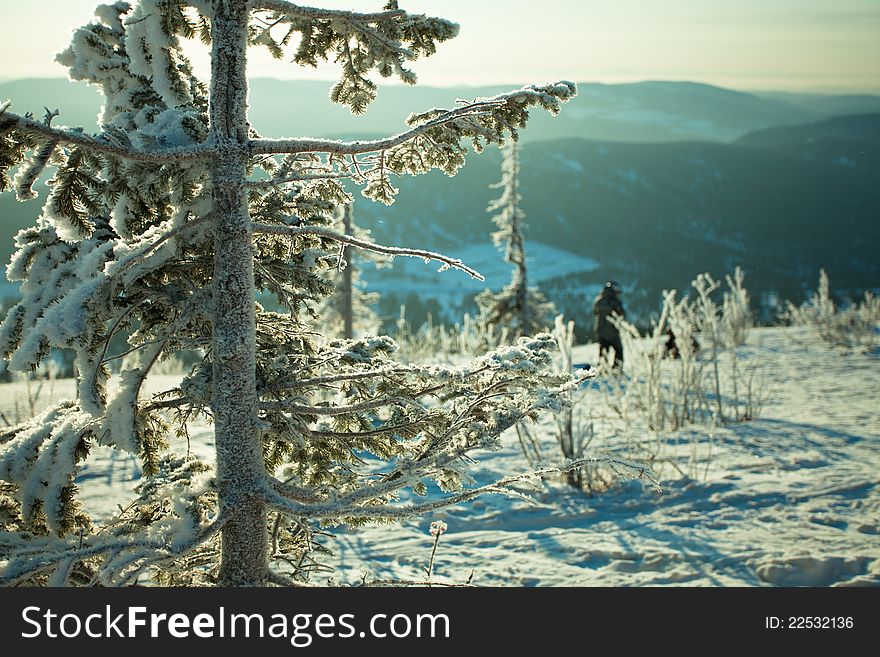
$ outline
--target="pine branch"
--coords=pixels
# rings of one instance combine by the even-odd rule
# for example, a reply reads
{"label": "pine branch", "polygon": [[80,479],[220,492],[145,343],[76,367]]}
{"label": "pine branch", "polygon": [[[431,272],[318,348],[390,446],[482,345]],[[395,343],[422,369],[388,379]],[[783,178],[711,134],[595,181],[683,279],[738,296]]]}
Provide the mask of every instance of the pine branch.
{"label": "pine branch", "polygon": [[461,260],[451,258],[442,254],[419,249],[415,249],[384,246],[340,233],[328,228],[317,226],[294,226],[253,223],[252,227],[253,233],[295,236],[304,235],[314,235],[374,252],[392,256],[403,256],[420,258],[426,261],[437,261],[443,263],[441,270],[449,268],[457,269],[466,273],[476,280],[483,281],[484,277],[477,271],[463,264]]}
{"label": "pine branch", "polygon": [[[381,520],[404,519],[456,505],[486,494],[498,494],[528,502],[534,505],[538,505],[534,500],[512,489],[506,488],[500,482],[470,490],[435,501],[421,504],[396,506],[387,504],[358,506],[348,508],[338,503],[329,503],[321,505],[305,505],[293,502],[270,490],[263,491],[263,499],[272,509],[305,518],[314,519],[324,518]],[[520,481],[531,478],[529,475],[514,479]]]}
{"label": "pine branch", "polygon": [[43,172],[55,150],[58,142],[54,140],[50,140],[45,143],[41,147],[33,156],[29,164],[21,168],[15,179],[16,194],[19,201],[31,200],[38,196],[32,189],[34,184]]}
{"label": "pine branch", "polygon": [[41,135],[52,141],[68,144],[73,144],[94,151],[100,152],[130,160],[162,164],[178,163],[190,160],[211,158],[215,153],[215,147],[209,143],[190,147],[161,148],[151,152],[125,147],[90,136],[81,131],[73,129],[54,128],[34,119],[9,112],[3,112],[3,118],[14,120],[14,129]]}
{"label": "pine branch", "polygon": [[[509,396],[514,394],[508,390],[501,389],[518,385],[528,390],[528,384],[512,379],[506,379],[490,386],[483,391],[457,415],[443,434],[428,443],[419,459],[423,458],[439,445],[445,443],[457,431],[464,427],[472,412],[490,400],[495,398]],[[495,390],[501,390],[501,392],[492,392]]]}
{"label": "pine branch", "polygon": [[154,402],[144,406],[143,410],[146,412],[157,410],[173,408],[177,408],[194,403],[189,397],[178,397],[171,399]]}
{"label": "pine branch", "polygon": [[[296,381],[288,385],[277,386],[273,389],[292,389],[330,384],[384,376],[391,374],[400,374],[415,371],[416,368],[394,367],[371,370],[346,373],[316,377]],[[261,390],[262,394],[271,391],[273,388]]]}
{"label": "pine branch", "polygon": [[[441,390],[449,386],[449,382],[444,382],[424,388],[413,394],[414,397],[420,397],[432,394]],[[462,374],[459,381],[463,381],[489,370],[491,368],[487,365],[486,365]]]}
{"label": "pine branch", "polygon": [[325,500],[322,496],[317,495],[309,490],[298,487],[292,485],[278,480],[271,476],[267,475],[265,483],[275,492],[290,500],[303,503],[313,503]]}
{"label": "pine branch", "polygon": [[395,493],[402,488],[412,485],[413,480],[425,476],[429,471],[438,472],[459,460],[466,454],[468,448],[464,447],[453,452],[449,452],[439,456],[431,463],[412,461],[406,463],[404,467],[387,474],[378,482],[351,492],[343,497],[336,500],[337,504],[347,508],[353,508],[375,500],[382,500]]}
{"label": "pine branch", "polygon": [[355,176],[353,174],[328,172],[321,174],[305,174],[280,178],[272,178],[267,180],[255,181],[247,181],[245,184],[246,188],[253,189],[271,189],[288,183],[350,178]]}
{"label": "pine branch", "polygon": [[[295,381],[288,384],[279,384],[264,388],[259,392],[263,394],[270,393],[274,391],[289,390],[306,387],[318,386],[336,383],[401,374],[409,374],[427,376],[431,376],[437,373],[429,368],[418,364],[406,366],[396,364],[391,367],[360,371],[342,373],[316,377]],[[459,371],[458,376],[463,380],[488,370],[489,366],[482,366],[474,370],[465,372]],[[443,383],[421,391],[419,396],[438,390],[450,384]]]}
{"label": "pine branch", "polygon": [[112,339],[117,333],[122,323],[130,313],[145,303],[146,299],[142,299],[126,308],[116,319],[107,333],[107,336],[104,342],[101,353],[97,361],[99,363],[103,363]]}
{"label": "pine branch", "polygon": [[105,364],[114,360],[120,359],[144,348],[158,344],[164,344],[169,340],[167,339],[160,339],[144,342],[130,348],[118,354],[108,357],[103,357],[99,364]]}
{"label": "pine branch", "polygon": [[350,23],[358,22],[365,23],[376,22],[398,17],[403,17],[407,15],[405,11],[400,9],[371,13],[360,13],[342,10],[322,9],[302,6],[282,0],[253,0],[250,7],[254,11],[274,11],[298,18],[324,20],[340,20]]}
{"label": "pine branch", "polygon": [[203,528],[192,540],[175,547],[170,547],[167,543],[142,539],[128,541],[118,540],[84,546],[76,549],[71,549],[65,544],[58,552],[33,554],[22,551],[9,560],[0,576],[0,586],[14,586],[40,573],[53,570],[69,561],[80,561],[105,554],[135,549],[140,549],[152,556],[150,561],[157,562],[166,561],[178,557],[204,542],[221,530],[226,521],[220,519]]}
{"label": "pine branch", "polygon": [[408,505],[393,505],[389,504],[373,505],[360,503],[381,498],[409,483],[405,479],[394,482],[388,482],[344,496],[334,501],[322,504],[300,504],[287,499],[270,489],[261,492],[264,501],[275,510],[309,519],[403,519],[449,507],[488,494],[498,494],[523,501],[534,506],[544,506],[532,498],[508,487],[514,484],[542,479],[593,465],[609,465],[617,471],[626,470],[640,478],[645,476],[657,487],[657,482],[649,475],[646,468],[619,459],[597,458],[586,458],[572,461],[562,465],[542,468],[526,473],[505,477],[491,484],[468,490],[427,503]]}
{"label": "pine branch", "polygon": [[404,132],[383,139],[345,142],[337,140],[296,138],[282,139],[251,139],[251,150],[253,154],[291,154],[311,152],[326,153],[336,155],[353,155],[384,151],[409,141],[433,129],[468,116],[489,114],[493,108],[501,107],[505,101],[512,100],[521,95],[522,90],[464,105],[453,110],[447,110],[441,115]]}
{"label": "pine branch", "polygon": [[265,574],[266,581],[271,584],[282,587],[287,587],[308,588],[312,586],[311,584],[293,579],[274,572],[275,571],[267,570]]}
{"label": "pine branch", "polygon": [[422,425],[431,417],[421,417],[407,422],[390,425],[384,425],[379,428],[369,431],[353,432],[313,431],[309,431],[309,436],[313,437],[337,439],[357,440],[383,435],[405,429],[412,429]]}
{"label": "pine branch", "polygon": [[[453,110],[433,110],[412,116],[406,121],[411,125],[418,124],[410,130],[382,139],[348,142],[329,139],[251,139],[251,150],[252,154],[269,153],[327,153],[335,155],[353,155],[384,151],[412,140],[435,129],[458,122],[463,137],[475,133],[473,122],[459,120],[470,117],[491,117],[498,114],[505,114],[504,110],[522,111],[529,105],[539,104],[553,113],[558,111],[560,101],[570,100],[578,91],[572,82],[558,82],[551,85],[531,86],[490,97],[478,99]],[[494,142],[503,139],[505,130],[522,126],[522,121],[510,126],[506,125],[500,120],[507,117],[498,116],[499,121],[490,128],[478,124],[480,135],[487,139],[491,134]]]}
{"label": "pine branch", "polygon": [[283,400],[271,402],[259,402],[257,407],[261,410],[277,410],[304,415],[335,416],[359,413],[384,407],[393,404],[410,405],[422,410],[421,406],[415,400],[404,397],[385,397],[363,403],[344,406],[306,406],[295,404],[296,399]]}
{"label": "pine branch", "polygon": [[188,221],[165,233],[151,243],[144,245],[138,245],[117,261],[118,266],[107,272],[110,277],[119,276],[131,267],[143,263],[147,256],[158,248],[164,243],[170,239],[176,237],[197,227],[213,221],[213,217],[208,216],[197,219]]}

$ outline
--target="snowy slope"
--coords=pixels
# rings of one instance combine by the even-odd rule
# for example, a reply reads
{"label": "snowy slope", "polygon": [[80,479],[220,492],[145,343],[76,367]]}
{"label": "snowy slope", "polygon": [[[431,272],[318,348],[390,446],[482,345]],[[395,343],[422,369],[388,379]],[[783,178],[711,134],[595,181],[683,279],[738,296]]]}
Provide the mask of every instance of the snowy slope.
{"label": "snowy slope", "polygon": [[[344,534],[335,542],[337,581],[354,583],[363,576],[422,580],[433,540],[427,530],[431,519],[446,520],[450,531],[442,537],[434,568],[436,581],[463,582],[474,569],[474,584],[507,586],[782,585],[827,586],[849,584],[880,585],[880,372],[879,355],[840,354],[820,345],[799,329],[756,329],[740,354],[746,362],[762,362],[770,379],[771,396],[760,419],[715,430],[688,429],[664,437],[664,451],[684,471],[694,470],[695,478],[683,478],[671,467],[660,469],[661,492],[636,481],[626,482],[609,492],[588,497],[550,482],[538,495],[544,509],[492,497],[396,528],[380,527]],[[486,475],[527,469],[513,436],[504,450],[485,461]],[[576,359],[595,362],[595,345],[577,350]],[[605,409],[593,408],[597,426]]]}
{"label": "snowy slope", "polygon": [[[436,263],[425,264],[422,260],[413,258],[394,258],[391,267],[370,269],[367,289],[403,302],[409,294],[436,300],[447,316],[443,318],[452,321],[461,316],[463,311],[471,310],[468,305],[472,296],[486,289],[499,290],[510,282],[512,273],[511,265],[503,260],[503,256],[488,240],[482,243],[464,245],[460,248],[446,250],[444,254],[459,259],[485,276],[485,281],[473,279],[460,272],[451,270],[438,274]],[[591,258],[579,255],[535,241],[529,240],[526,246],[527,260],[530,285],[541,286],[552,280],[594,271],[600,264]]]}
{"label": "snowy slope", "polygon": [[[657,441],[664,459],[655,467],[661,491],[641,481],[628,481],[591,497],[550,481],[531,491],[541,507],[493,496],[401,525],[381,525],[339,532],[326,545],[334,551],[335,583],[359,583],[363,577],[423,581],[433,539],[427,531],[431,520],[445,520],[450,530],[441,537],[434,567],[434,582],[463,583],[472,572],[475,585],[531,586],[762,585],[880,585],[880,354],[844,353],[819,344],[802,328],[755,328],[739,354],[742,364],[762,364],[770,395],[759,419],[722,428],[692,427],[655,437],[646,432],[643,438]],[[137,481],[137,463],[104,450],[89,460],[79,479],[87,509],[107,516]],[[616,431],[613,417],[596,385],[581,391],[577,409],[593,422],[597,444]],[[528,469],[513,434],[500,452],[490,454],[479,464],[478,481]],[[29,407],[25,384],[0,385],[0,409],[8,417]],[[192,451],[211,459],[211,430],[204,425],[192,427]],[[72,391],[71,381],[57,381],[36,395],[36,407]],[[596,362],[596,345],[576,347],[575,362]],[[175,385],[175,377],[157,377],[149,383],[153,391]],[[545,454],[554,454],[551,436],[544,434]]]}

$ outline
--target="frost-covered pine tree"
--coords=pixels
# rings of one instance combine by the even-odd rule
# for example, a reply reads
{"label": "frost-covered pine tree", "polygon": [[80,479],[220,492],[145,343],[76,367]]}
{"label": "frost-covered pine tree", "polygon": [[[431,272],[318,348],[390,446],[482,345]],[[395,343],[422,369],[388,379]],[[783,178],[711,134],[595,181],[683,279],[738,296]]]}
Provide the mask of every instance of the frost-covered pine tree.
{"label": "frost-covered pine tree", "polygon": [[[452,175],[463,165],[468,142],[475,150],[516,137],[534,105],[554,112],[577,91],[567,82],[536,86],[412,115],[401,133],[371,141],[260,137],[248,123],[247,47],[266,46],[278,57],[292,47],[294,62],[306,67],[331,58],[342,68],[330,99],[363,113],[377,94],[370,72],[416,82],[406,62],[435,53],[436,44],[456,36],[459,27],[445,20],[406,13],[392,0],[381,12],[359,13],[303,7],[281,0],[145,0],[99,6],[95,22],[75,31],[71,47],[59,56],[73,78],[98,86],[105,98],[96,135],[12,112],[8,102],[0,110],[0,184],[26,200],[44,167],[56,167],[38,224],[19,233],[7,277],[21,283],[22,301],[10,310],[0,330],[0,345],[13,371],[29,371],[54,348],[74,349],[78,371],[78,398],[54,406],[32,421],[0,433],[0,583],[127,584],[151,574],[164,583],[237,585],[292,584],[304,578],[301,538],[314,523],[353,523],[410,517],[488,492],[515,493],[506,486],[517,477],[474,489],[467,473],[473,451],[495,448],[502,432],[524,418],[563,404],[570,380],[545,373],[553,338],[542,334],[456,367],[396,363],[394,342],[385,337],[330,341],[315,333],[303,310],[331,293],[327,275],[337,267],[340,244],[392,255],[415,256],[477,276],[460,261],[424,250],[377,245],[329,228],[333,208],[351,201],[341,182],[349,178],[368,199],[391,203],[396,192],[389,177],[438,169]],[[77,502],[77,469],[98,444],[139,455],[145,476],[135,499],[98,531]],[[203,356],[176,388],[149,397],[141,388],[156,363],[185,349]],[[217,462],[202,463],[173,448],[200,417],[213,424]],[[196,79],[182,45],[196,35],[211,46],[211,86]],[[110,368],[122,359],[108,347],[117,334],[128,335],[127,365],[118,373]],[[273,292],[289,313],[269,312],[256,302],[256,293]],[[419,502],[407,495],[424,495],[433,481],[444,493]]]}
{"label": "frost-covered pine tree", "polygon": [[[356,260],[366,259],[371,260],[379,267],[386,263],[380,255],[365,249],[356,252],[354,248],[344,246],[340,250],[343,261],[338,272],[334,278],[334,291],[319,308],[318,313],[323,333],[350,339],[361,335],[377,333],[380,325],[379,317],[374,308],[380,298],[378,292],[365,292],[360,269],[356,264]],[[342,234],[364,241],[369,241],[369,232],[356,224],[354,218],[353,202],[340,207],[337,211]]]}
{"label": "frost-covered pine tree", "polygon": [[520,166],[518,146],[514,140],[503,149],[502,180],[493,186],[501,188],[503,194],[488,206],[488,212],[498,212],[491,218],[499,229],[492,234],[493,242],[499,249],[503,249],[505,260],[513,266],[512,281],[499,292],[484,290],[475,299],[479,309],[480,321],[485,325],[508,328],[510,336],[530,336],[547,329],[555,313],[555,308],[536,287],[529,287],[523,230],[525,215],[520,206],[519,178]]}

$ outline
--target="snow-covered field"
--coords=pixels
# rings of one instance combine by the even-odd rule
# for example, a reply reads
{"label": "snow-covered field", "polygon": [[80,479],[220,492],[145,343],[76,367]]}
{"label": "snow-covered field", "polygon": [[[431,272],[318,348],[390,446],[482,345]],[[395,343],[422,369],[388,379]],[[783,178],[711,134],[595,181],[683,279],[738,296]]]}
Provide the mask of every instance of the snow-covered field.
{"label": "snow-covered field", "polygon": [[[545,507],[536,508],[494,496],[435,515],[450,527],[441,539],[434,565],[435,580],[463,583],[473,569],[475,584],[520,586],[767,585],[880,585],[880,354],[847,354],[832,350],[797,328],[754,329],[740,355],[744,362],[763,362],[770,394],[760,419],[722,428],[692,427],[664,436],[664,450],[686,472],[694,470],[696,478],[683,478],[673,469],[663,469],[660,491],[635,480],[591,497],[552,483],[537,495]],[[335,544],[338,581],[353,582],[362,577],[422,579],[433,541],[427,530],[432,516],[397,528],[381,527],[343,534]],[[514,437],[483,464],[494,475],[527,468]],[[595,345],[575,348],[576,361],[596,362]]]}
{"label": "snow-covered field", "polygon": [[[334,583],[357,583],[365,578],[423,581],[433,541],[427,529],[433,519],[449,524],[437,547],[433,581],[463,584],[473,572],[473,584],[510,586],[777,585],[880,585],[880,353],[844,353],[821,344],[800,328],[755,328],[739,353],[743,363],[762,363],[770,394],[759,419],[718,428],[693,426],[659,437],[663,455],[677,464],[660,467],[661,491],[642,481],[627,481],[592,497],[551,481],[532,491],[541,506],[491,496],[404,524],[340,530],[325,544],[333,551]],[[106,514],[126,498],[138,470],[134,461],[110,457],[109,452],[89,460],[79,479],[89,509]],[[529,469],[512,434],[501,451],[488,455],[477,469],[479,481]],[[0,386],[0,407],[6,415],[28,403],[23,383]],[[577,407],[602,416],[602,395],[587,389]],[[194,427],[193,451],[210,458],[210,431]],[[595,345],[575,348],[576,362],[596,362]],[[70,382],[54,382],[54,397],[72,392]],[[155,390],[173,384],[173,378],[152,381]],[[546,452],[553,454],[552,438],[546,435]],[[49,400],[45,387],[38,402]]]}
{"label": "snow-covered field", "polygon": [[[458,249],[451,249],[445,254],[461,260],[478,271],[486,278],[482,281],[463,276],[456,276],[452,280],[447,273],[437,276],[437,265],[429,266],[417,258],[395,258],[393,268],[370,269],[367,290],[379,292],[383,297],[392,294],[402,300],[411,293],[424,300],[432,299],[437,301],[451,319],[460,317],[462,300],[466,296],[478,293],[486,289],[499,290],[510,282],[510,265],[499,257],[498,250],[489,243],[468,245]],[[530,282],[536,285],[555,279],[595,271],[600,265],[595,259],[582,256],[535,241],[530,240],[527,249],[527,261]],[[601,283],[597,281],[596,288],[584,291],[589,298],[599,291]]]}

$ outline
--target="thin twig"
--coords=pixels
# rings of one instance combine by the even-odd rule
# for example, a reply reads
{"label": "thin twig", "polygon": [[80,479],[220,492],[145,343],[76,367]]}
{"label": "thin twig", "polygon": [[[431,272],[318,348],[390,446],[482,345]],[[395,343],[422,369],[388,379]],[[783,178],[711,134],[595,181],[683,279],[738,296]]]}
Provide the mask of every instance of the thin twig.
{"label": "thin twig", "polygon": [[157,163],[173,163],[195,159],[207,159],[215,155],[215,150],[213,144],[203,144],[187,147],[172,147],[151,151],[146,151],[119,146],[88,135],[84,132],[70,129],[54,128],[28,117],[9,112],[3,112],[3,118],[15,120],[15,128],[27,132],[36,133],[62,143],[66,143],[130,160]]}
{"label": "thin twig", "polygon": [[328,228],[319,226],[293,226],[258,223],[252,223],[252,229],[254,234],[269,234],[293,236],[308,235],[318,236],[374,252],[392,256],[403,256],[420,258],[426,261],[435,261],[442,262],[446,267],[461,270],[477,280],[484,281],[484,276],[461,261],[439,253],[418,249],[385,246],[343,234]]}

